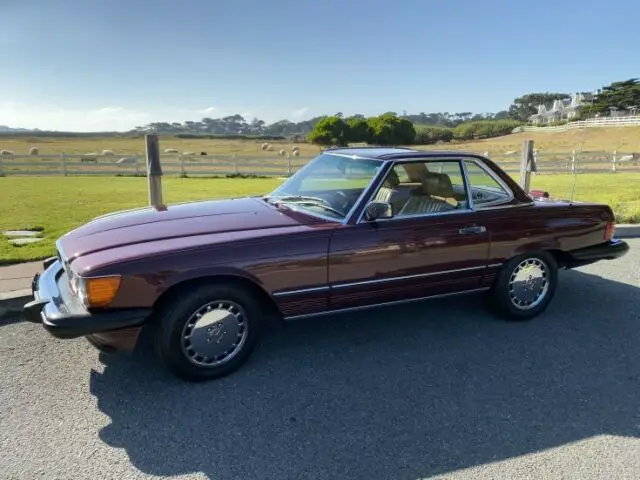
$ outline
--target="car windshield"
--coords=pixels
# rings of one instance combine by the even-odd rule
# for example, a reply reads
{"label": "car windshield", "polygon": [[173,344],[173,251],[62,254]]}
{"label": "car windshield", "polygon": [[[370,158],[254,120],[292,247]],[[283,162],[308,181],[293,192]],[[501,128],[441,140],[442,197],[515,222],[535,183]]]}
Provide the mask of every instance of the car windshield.
{"label": "car windshield", "polygon": [[264,197],[266,201],[277,205],[283,204],[296,209],[301,209],[313,214],[343,220],[355,204],[362,193],[372,182],[382,165],[380,161],[369,159],[349,157],[328,153],[323,153],[315,158],[271,193]]}

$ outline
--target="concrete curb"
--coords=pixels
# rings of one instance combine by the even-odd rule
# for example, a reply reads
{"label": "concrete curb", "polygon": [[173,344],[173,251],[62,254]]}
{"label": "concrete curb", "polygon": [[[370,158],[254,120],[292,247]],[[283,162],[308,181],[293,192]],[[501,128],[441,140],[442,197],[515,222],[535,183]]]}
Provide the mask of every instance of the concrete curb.
{"label": "concrete curb", "polygon": [[636,238],[640,237],[640,224],[620,224],[616,226],[615,233],[615,237],[620,238]]}

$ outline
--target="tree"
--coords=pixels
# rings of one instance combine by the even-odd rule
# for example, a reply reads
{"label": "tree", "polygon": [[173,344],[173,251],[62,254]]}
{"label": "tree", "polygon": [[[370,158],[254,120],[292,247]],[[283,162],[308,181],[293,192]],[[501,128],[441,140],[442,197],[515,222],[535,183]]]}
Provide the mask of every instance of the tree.
{"label": "tree", "polygon": [[416,136],[416,131],[412,122],[405,118],[401,118],[395,115],[389,113],[374,117],[368,118],[368,123],[372,133],[374,142],[380,145],[406,145],[413,144]]}
{"label": "tree", "polygon": [[621,110],[640,106],[640,85],[637,78],[633,78],[625,81],[620,81],[614,82],[609,85],[603,87],[593,100],[593,105],[583,108],[583,111],[590,116],[597,113],[604,114],[608,114],[611,108]]}
{"label": "tree", "polygon": [[364,116],[353,116],[346,119],[346,124],[348,128],[347,139],[350,142],[362,142],[371,143],[373,137],[373,133],[369,124]]}
{"label": "tree", "polygon": [[348,146],[348,141],[349,127],[341,117],[335,116],[330,116],[322,119],[316,124],[314,128],[309,134],[307,138],[312,143],[324,146]]}
{"label": "tree", "polygon": [[537,114],[538,106],[542,104],[546,105],[558,99],[563,100],[571,95],[564,93],[548,93],[530,93],[514,99],[513,104],[509,107],[508,114],[509,118],[512,119],[522,121],[527,121],[531,115]]}

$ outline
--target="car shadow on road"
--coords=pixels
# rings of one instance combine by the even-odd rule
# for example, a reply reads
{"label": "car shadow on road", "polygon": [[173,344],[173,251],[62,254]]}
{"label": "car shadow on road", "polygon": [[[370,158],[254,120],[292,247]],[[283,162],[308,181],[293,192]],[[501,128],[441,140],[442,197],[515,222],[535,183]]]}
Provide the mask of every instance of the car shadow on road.
{"label": "car shadow on road", "polygon": [[11,325],[25,321],[22,315],[20,312],[12,312],[14,311],[3,313],[5,312],[0,311],[0,327]]}
{"label": "car shadow on road", "polygon": [[638,347],[640,343],[640,289],[577,271],[563,272],[556,298],[544,315],[531,322],[506,323],[485,312],[481,296],[469,296],[299,322],[268,336],[245,367],[227,378],[204,384],[188,384],[172,378],[147,355],[135,357],[103,356],[104,373],[92,372],[91,388],[99,409],[111,418],[111,423],[99,432],[100,438],[110,446],[125,449],[133,465],[143,472],[155,475],[173,475],[202,472],[211,478],[230,479],[263,478],[292,479],[309,478],[416,479],[543,450],[601,434],[633,436],[640,434],[638,408],[640,403]]}

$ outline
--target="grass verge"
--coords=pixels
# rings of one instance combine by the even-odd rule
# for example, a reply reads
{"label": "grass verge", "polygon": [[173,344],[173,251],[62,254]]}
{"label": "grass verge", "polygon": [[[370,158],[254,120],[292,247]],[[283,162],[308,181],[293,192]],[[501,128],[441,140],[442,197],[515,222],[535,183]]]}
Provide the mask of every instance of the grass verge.
{"label": "grass verge", "polygon": [[[118,210],[147,206],[146,178],[122,177],[0,177],[0,230],[43,228],[44,241],[19,247],[9,244],[5,238],[0,238],[0,264],[5,264],[46,258],[54,253],[54,243],[58,237],[98,215]],[[577,177],[574,199],[608,203],[614,210],[620,223],[640,222],[640,174],[584,174]],[[206,199],[235,197],[268,193],[282,181],[275,178],[259,179],[211,178],[207,179],[182,178],[163,178],[164,201],[168,203]],[[533,188],[546,189],[555,197],[569,197],[573,178],[569,175],[539,175],[532,180]]]}

